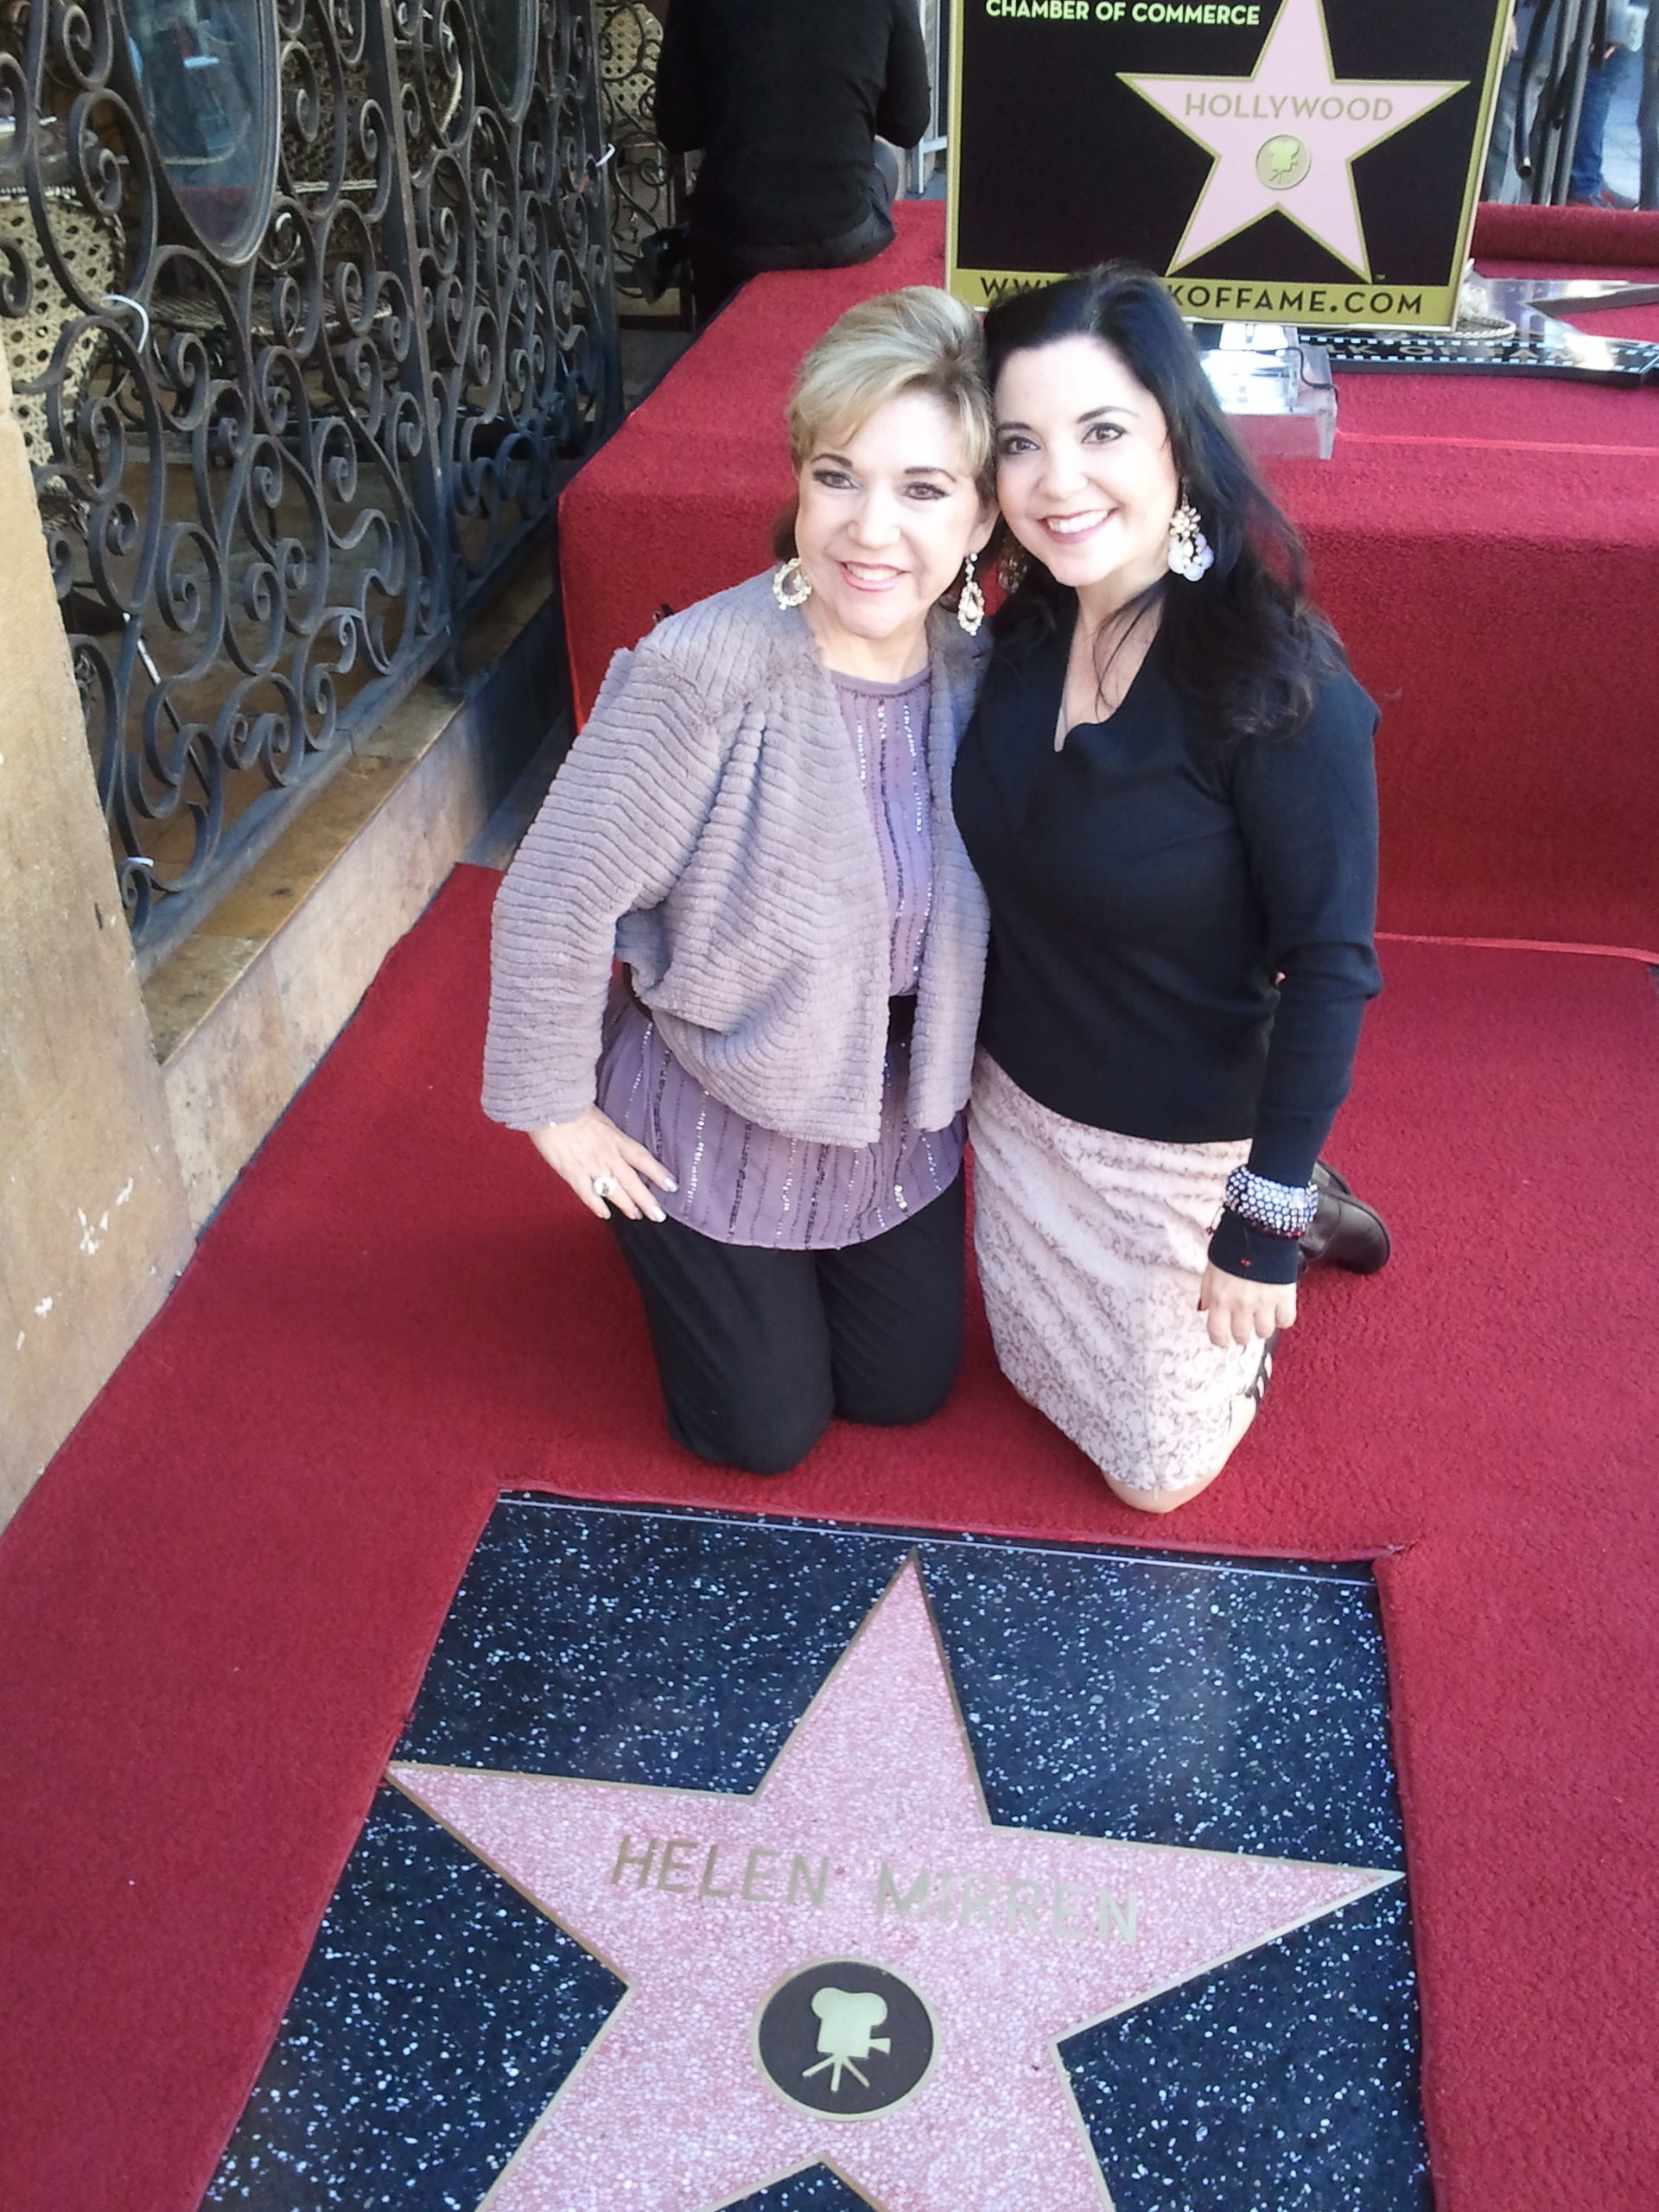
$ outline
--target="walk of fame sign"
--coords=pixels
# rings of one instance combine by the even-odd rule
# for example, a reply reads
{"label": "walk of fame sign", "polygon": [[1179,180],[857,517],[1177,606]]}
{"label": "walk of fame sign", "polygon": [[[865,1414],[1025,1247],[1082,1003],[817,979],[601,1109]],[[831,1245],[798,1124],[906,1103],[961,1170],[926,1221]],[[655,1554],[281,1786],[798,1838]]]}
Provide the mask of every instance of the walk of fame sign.
{"label": "walk of fame sign", "polygon": [[1141,262],[1166,276],[1183,311],[1198,319],[1316,325],[1452,325],[1507,42],[1510,0],[953,0],[957,56],[950,143],[949,283],[975,306],[1116,256]]}
{"label": "walk of fame sign", "polygon": [[1424,2212],[1427,2183],[1415,2094],[1414,2003],[1373,1591],[1366,1570],[1198,1560],[504,1498],[480,1545],[383,1793],[329,1910],[275,2050],[205,2202],[269,2212],[321,2212],[344,2201],[516,2212],[1147,2212],[1174,2202],[1364,2202],[1376,2212]]}

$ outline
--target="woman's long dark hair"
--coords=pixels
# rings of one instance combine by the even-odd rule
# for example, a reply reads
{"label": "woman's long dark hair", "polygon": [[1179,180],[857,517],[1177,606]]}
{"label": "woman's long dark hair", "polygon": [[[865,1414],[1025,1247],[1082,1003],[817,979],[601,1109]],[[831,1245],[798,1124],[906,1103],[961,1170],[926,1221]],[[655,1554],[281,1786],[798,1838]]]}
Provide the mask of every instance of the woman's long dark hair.
{"label": "woman's long dark hair", "polygon": [[[985,317],[988,366],[993,391],[1010,355],[1081,334],[1102,340],[1158,403],[1166,420],[1177,474],[1214,552],[1213,565],[1197,583],[1164,581],[1147,594],[1143,610],[1162,607],[1158,646],[1173,682],[1198,702],[1227,739],[1294,731],[1305,721],[1320,682],[1346,664],[1339,642],[1306,596],[1305,561],[1299,536],[1255,474],[1214,397],[1191,335],[1167,291],[1152,273],[1131,263],[1116,262],[995,305]],[[1023,579],[994,620],[997,636],[1015,651],[1048,637],[1070,619],[1074,595],[1033,557]],[[1002,524],[996,543],[1024,554]]]}

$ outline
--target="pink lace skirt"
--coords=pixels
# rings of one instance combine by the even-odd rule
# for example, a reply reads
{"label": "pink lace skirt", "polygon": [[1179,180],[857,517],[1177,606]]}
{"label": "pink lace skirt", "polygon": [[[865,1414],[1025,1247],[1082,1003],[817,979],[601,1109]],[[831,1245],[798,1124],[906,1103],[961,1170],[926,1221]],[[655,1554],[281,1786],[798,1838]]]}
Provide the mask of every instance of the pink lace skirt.
{"label": "pink lace skirt", "polygon": [[1209,1243],[1230,1171],[1248,1157],[1249,1140],[1183,1146],[1126,1136],[1069,1121],[1030,1098],[982,1051],[976,1066],[969,1119],[975,1158],[976,1254],[998,1361],[1014,1387],[1123,1487],[1151,1492],[1184,1488],[1214,1471],[1227,1446],[1237,1402],[1255,1378],[1262,1346],[1217,1350],[1196,1306]]}

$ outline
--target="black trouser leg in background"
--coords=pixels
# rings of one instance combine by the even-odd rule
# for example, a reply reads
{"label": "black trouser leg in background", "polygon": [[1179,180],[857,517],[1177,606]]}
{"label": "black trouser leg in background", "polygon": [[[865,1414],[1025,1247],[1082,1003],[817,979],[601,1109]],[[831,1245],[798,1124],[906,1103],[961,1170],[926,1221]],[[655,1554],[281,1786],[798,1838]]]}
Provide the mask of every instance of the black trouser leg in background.
{"label": "black trouser leg in background", "polygon": [[734,268],[714,250],[697,240],[694,228],[690,255],[694,316],[698,330],[707,324],[747,279],[744,273]]}
{"label": "black trouser leg in background", "polygon": [[960,1365],[965,1269],[965,1185],[961,1174],[945,1193],[880,1236],[835,1252],[798,1252],[721,1243],[675,1223],[631,1222],[613,1212],[611,1226],[643,1298],[672,1437],[699,1457],[757,1474],[783,1473],[798,1463],[822,1435],[832,1414],[874,1425],[904,1425],[929,1418],[948,1396]]}
{"label": "black trouser leg in background", "polygon": [[[719,244],[702,233],[694,211],[691,219],[690,251],[695,320],[700,330],[755,271],[753,255],[746,255],[741,267],[722,254]],[[871,257],[890,241],[891,208],[902,179],[899,152],[884,143],[875,143],[869,183],[872,210],[883,219],[867,251],[854,253],[855,261]],[[782,247],[772,265],[782,268],[827,266],[816,257],[811,245]]]}

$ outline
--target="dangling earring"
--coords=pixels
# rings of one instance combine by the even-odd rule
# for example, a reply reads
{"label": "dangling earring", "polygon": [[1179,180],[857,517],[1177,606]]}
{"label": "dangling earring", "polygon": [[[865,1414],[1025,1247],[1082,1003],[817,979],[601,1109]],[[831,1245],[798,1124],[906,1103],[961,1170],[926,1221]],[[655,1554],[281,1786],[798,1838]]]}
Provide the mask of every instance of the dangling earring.
{"label": "dangling earring", "polygon": [[1202,531],[1199,518],[1183,489],[1181,499],[1170,521],[1167,560],[1168,569],[1192,582],[1197,582],[1213,564],[1214,554]]}
{"label": "dangling earring", "polygon": [[960,627],[969,637],[976,636],[984,618],[985,604],[982,590],[975,579],[976,555],[970,551],[965,556],[965,577],[959,592],[957,615]]}
{"label": "dangling earring", "polygon": [[999,559],[997,569],[998,581],[1005,593],[1011,594],[1018,589],[1028,571],[1029,557],[1024,549],[1015,542],[1012,542],[1004,548]]}
{"label": "dangling earring", "polygon": [[780,609],[787,610],[802,605],[811,596],[813,587],[798,555],[781,563],[774,572],[772,580],[772,588],[774,598]]}

